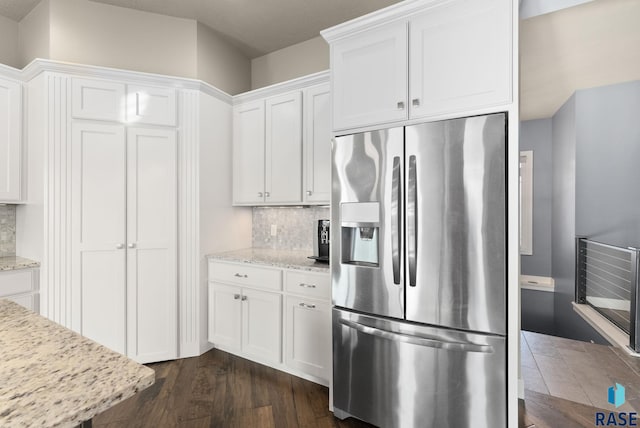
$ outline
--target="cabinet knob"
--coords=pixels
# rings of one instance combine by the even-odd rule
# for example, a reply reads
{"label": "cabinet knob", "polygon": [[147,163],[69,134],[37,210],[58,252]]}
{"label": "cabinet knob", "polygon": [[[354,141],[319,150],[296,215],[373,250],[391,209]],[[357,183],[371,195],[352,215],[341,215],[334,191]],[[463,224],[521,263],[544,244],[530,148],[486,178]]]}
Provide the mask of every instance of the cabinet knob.
{"label": "cabinet knob", "polygon": [[242,296],[241,299],[242,301],[246,301],[247,300],[247,296]]}
{"label": "cabinet knob", "polygon": [[270,197],[270,192],[265,192],[265,197]]}
{"label": "cabinet knob", "polygon": [[299,285],[300,287],[309,288],[316,288],[316,286],[317,285],[313,284],[300,283]]}
{"label": "cabinet knob", "polygon": [[299,303],[299,306],[302,307],[310,309],[313,309],[317,306],[314,304],[309,304],[303,303]]}
{"label": "cabinet knob", "polygon": [[263,193],[262,192],[258,192],[258,197],[261,197],[259,198],[263,197]]}
{"label": "cabinet knob", "polygon": [[248,275],[244,274],[244,275],[239,273],[235,273],[234,275],[235,277],[244,278],[248,278]]}
{"label": "cabinet knob", "polygon": [[420,106],[420,102],[419,98],[416,98],[412,100],[412,106],[416,107]]}
{"label": "cabinet knob", "polygon": [[234,299],[236,300],[240,299],[241,296],[238,294],[234,294]]}
{"label": "cabinet knob", "polygon": [[136,247],[136,244],[134,243],[130,243],[128,246],[128,248],[132,249]]}
{"label": "cabinet knob", "polygon": [[124,248],[124,244],[120,243],[122,244],[117,244],[116,247],[116,249],[122,249]]}
{"label": "cabinet knob", "polygon": [[404,110],[405,106],[405,103],[402,101],[401,101],[397,103],[397,109],[400,110]]}
{"label": "cabinet knob", "polygon": [[308,190],[307,192],[306,190],[306,194],[309,196],[313,195],[312,194],[312,191]]}

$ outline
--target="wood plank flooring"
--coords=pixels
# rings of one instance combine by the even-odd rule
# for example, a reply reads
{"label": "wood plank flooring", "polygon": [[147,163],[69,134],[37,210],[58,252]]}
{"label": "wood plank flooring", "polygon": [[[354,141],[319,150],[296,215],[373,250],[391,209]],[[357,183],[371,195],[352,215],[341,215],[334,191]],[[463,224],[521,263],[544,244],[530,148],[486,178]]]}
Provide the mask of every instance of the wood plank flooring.
{"label": "wood plank flooring", "polygon": [[148,365],[156,371],[156,381],[154,385],[131,398],[117,405],[92,420],[94,428],[147,427],[159,428],[168,427],[198,428],[203,427],[273,428],[290,427],[313,428],[363,428],[372,426],[353,419],[342,421],[334,417],[328,408],[328,388],[218,350],[211,350],[202,356]]}
{"label": "wood plank flooring", "polygon": [[[156,381],[154,385],[94,418],[93,426],[97,428],[144,427],[162,428],[167,427],[279,428],[284,427],[321,428],[364,428],[372,426],[353,419],[339,421],[328,409],[328,389],[324,387],[218,350],[212,350],[199,357],[148,365],[156,371]],[[624,378],[624,383],[630,387],[627,405],[637,409],[636,385],[629,385],[640,371],[640,360],[631,359],[601,345],[594,351],[589,344],[540,335],[525,333],[523,362],[526,401],[520,403],[519,428],[593,427],[595,411],[610,411],[609,406],[600,406],[586,387],[588,378],[578,383],[587,399],[578,394],[570,400],[551,394],[550,376],[544,377],[538,370],[535,357],[540,355],[552,358],[569,357],[576,363],[596,363],[609,375],[616,375],[611,381]],[[531,371],[527,369],[537,368],[538,383],[531,382]],[[606,391],[603,385],[597,385],[598,395]],[[615,360],[626,363],[621,366],[614,364]],[[583,403],[576,402],[576,397],[582,397]],[[549,364],[550,369],[557,374],[556,368]],[[579,352],[565,355],[568,351]]]}

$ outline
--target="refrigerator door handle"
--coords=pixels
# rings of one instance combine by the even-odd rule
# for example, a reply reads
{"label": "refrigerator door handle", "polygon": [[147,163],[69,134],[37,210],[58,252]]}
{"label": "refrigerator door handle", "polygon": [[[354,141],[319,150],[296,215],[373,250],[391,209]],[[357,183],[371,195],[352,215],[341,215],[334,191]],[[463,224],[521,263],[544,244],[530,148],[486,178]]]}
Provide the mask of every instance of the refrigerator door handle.
{"label": "refrigerator door handle", "polygon": [[418,231],[417,212],[417,182],[416,159],[416,155],[411,155],[409,158],[408,173],[407,210],[406,216],[407,228],[407,250],[409,270],[409,286],[416,287],[416,273],[417,268],[416,264],[417,256],[417,235]]}
{"label": "refrigerator door handle", "polygon": [[401,214],[400,212],[401,208],[401,180],[400,157],[396,156],[393,160],[392,192],[391,197],[391,225],[392,261],[394,284],[400,284],[400,246],[401,226],[400,222]]}
{"label": "refrigerator door handle", "polygon": [[422,346],[450,351],[472,352],[485,353],[493,353],[493,346],[478,344],[471,342],[465,342],[451,341],[435,336],[429,336],[425,335],[417,336],[403,333],[393,332],[361,324],[350,320],[340,319],[339,322],[347,327],[352,328],[363,333],[398,342],[402,342]]}

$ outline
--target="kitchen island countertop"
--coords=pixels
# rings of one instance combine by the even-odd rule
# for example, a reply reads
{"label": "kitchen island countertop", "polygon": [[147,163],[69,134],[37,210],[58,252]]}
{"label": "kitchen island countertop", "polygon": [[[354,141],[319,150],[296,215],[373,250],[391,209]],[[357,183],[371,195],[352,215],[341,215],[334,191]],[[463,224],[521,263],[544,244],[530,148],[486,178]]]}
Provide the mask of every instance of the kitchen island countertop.
{"label": "kitchen island countertop", "polygon": [[258,248],[247,248],[245,249],[206,255],[210,259],[224,261],[253,264],[276,267],[287,269],[293,269],[311,271],[325,273],[329,273],[329,264],[317,262],[306,257],[313,253],[311,250],[281,250]]}
{"label": "kitchen island countertop", "polygon": [[153,384],[155,377],[154,371],[43,317],[7,300],[0,299],[0,347],[2,354],[0,361],[0,427],[72,427],[91,419],[96,415]]}

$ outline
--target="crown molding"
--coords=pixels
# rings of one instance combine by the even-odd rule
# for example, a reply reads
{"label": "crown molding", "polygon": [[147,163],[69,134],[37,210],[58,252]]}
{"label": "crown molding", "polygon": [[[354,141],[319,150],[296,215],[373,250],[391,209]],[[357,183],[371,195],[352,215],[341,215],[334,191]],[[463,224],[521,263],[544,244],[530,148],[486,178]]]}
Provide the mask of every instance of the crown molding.
{"label": "crown molding", "polygon": [[1,76],[11,78],[17,80],[22,80],[22,71],[16,68],[3,64],[0,63],[0,74]]}
{"label": "crown molding", "polygon": [[172,87],[178,89],[189,89],[201,91],[228,104],[232,104],[233,97],[225,92],[201,80],[186,78],[169,76],[158,74],[135,71],[131,71],[99,66],[86,65],[42,59],[35,59],[19,73],[18,78],[26,82],[31,80],[43,72],[58,73],[88,77],[119,80],[137,84],[167,87]]}
{"label": "crown molding", "polygon": [[236,105],[260,99],[267,97],[281,94],[286,92],[303,89],[303,88],[318,84],[327,83],[329,82],[329,70],[319,72],[315,73],[283,82],[264,87],[233,96],[233,104]]}
{"label": "crown molding", "polygon": [[169,76],[158,74],[127,70],[98,66],[71,63],[37,58],[21,70],[8,66],[0,64],[0,75],[26,82],[30,81],[42,73],[57,73],[74,76],[123,81],[128,83],[153,86],[170,87],[178,89],[187,89],[200,91],[230,105],[234,105],[267,97],[305,88],[310,86],[329,82],[329,70],[322,71],[233,96],[208,83],[195,79]]}
{"label": "crown molding", "polygon": [[398,3],[351,20],[327,29],[321,31],[320,34],[328,43],[332,43],[338,40],[373,28],[383,24],[388,24],[394,21],[402,20],[406,20],[408,16],[451,1],[452,0],[405,0]]}

